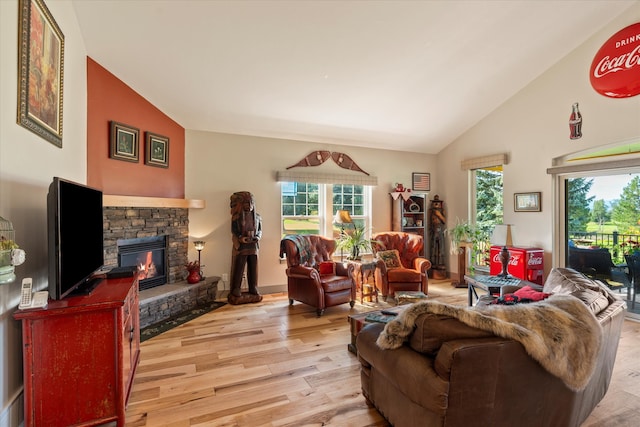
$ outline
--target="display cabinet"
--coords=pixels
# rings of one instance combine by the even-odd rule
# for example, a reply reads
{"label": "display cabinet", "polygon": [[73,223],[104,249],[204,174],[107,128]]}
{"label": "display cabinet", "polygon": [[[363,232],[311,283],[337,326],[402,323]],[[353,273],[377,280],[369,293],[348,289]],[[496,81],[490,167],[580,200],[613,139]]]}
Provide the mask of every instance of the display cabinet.
{"label": "display cabinet", "polygon": [[422,235],[424,244],[423,249],[420,254],[422,256],[428,256],[425,249],[428,247],[427,232],[427,194],[413,193],[406,193],[401,196],[393,199],[392,224],[393,231],[400,231]]}

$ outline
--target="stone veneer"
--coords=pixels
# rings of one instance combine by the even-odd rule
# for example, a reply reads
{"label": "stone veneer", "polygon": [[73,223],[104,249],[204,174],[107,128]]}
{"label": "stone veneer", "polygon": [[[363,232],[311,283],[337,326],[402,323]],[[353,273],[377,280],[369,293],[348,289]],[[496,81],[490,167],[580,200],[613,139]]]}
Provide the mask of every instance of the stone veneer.
{"label": "stone veneer", "polygon": [[104,223],[104,260],[105,266],[117,266],[117,240],[122,239],[129,239],[162,235],[167,235],[167,264],[166,269],[167,283],[171,284],[184,280],[187,273],[184,266],[188,263],[188,238],[189,226],[188,209],[184,208],[117,207],[104,207],[103,211]]}
{"label": "stone veneer", "polygon": [[144,290],[140,292],[140,328],[144,328],[176,316],[184,312],[197,307],[201,307],[209,304],[216,300],[219,277],[214,276],[206,279],[196,284],[190,284],[184,282],[168,285],[164,285]]}

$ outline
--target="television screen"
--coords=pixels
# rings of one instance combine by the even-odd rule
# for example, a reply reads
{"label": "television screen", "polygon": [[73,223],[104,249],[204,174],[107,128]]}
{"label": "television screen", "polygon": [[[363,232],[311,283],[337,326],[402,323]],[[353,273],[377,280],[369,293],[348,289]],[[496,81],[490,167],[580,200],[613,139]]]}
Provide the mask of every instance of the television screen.
{"label": "television screen", "polygon": [[89,293],[97,284],[100,279],[92,277],[96,271],[102,267],[104,262],[103,245],[103,212],[102,191],[60,178],[54,177],[49,189],[47,202],[48,212],[49,283],[49,292],[52,299],[61,299],[72,293]]}

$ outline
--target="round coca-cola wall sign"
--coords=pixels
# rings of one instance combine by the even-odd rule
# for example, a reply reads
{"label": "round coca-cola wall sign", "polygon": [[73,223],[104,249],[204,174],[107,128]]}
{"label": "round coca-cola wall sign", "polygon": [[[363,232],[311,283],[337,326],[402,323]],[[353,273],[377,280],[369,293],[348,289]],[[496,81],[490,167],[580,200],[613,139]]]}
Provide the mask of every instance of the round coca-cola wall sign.
{"label": "round coca-cola wall sign", "polygon": [[606,41],[594,57],[590,70],[590,79],[592,87],[599,93],[605,96],[616,98],[631,97],[640,94],[640,23],[635,23],[619,31]]}

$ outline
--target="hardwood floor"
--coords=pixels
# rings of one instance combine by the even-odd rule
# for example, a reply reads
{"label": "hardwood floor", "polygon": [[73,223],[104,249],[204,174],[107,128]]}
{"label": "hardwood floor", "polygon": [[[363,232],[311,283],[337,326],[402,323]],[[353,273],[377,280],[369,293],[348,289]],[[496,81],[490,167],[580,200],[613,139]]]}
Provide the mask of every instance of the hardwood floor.
{"label": "hardwood floor", "polygon": [[[388,426],[376,410],[367,406],[361,393],[358,361],[356,356],[346,350],[351,337],[347,315],[374,309],[371,304],[357,305],[352,309],[347,304],[327,309],[321,318],[317,318],[314,308],[297,302],[290,307],[286,294],[265,295],[261,303],[235,306],[228,305],[144,342],[141,346],[141,358],[127,411],[127,426],[239,426],[243,427],[260,426]],[[640,417],[640,367],[636,364],[640,357],[640,323],[625,321],[612,382],[608,394],[583,426],[636,426]],[[430,283],[430,298],[466,305],[467,289],[454,289],[448,282]]]}

